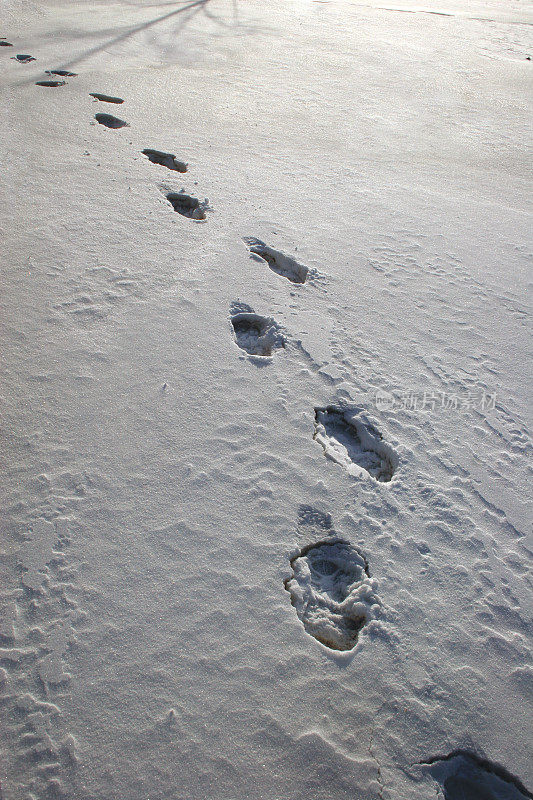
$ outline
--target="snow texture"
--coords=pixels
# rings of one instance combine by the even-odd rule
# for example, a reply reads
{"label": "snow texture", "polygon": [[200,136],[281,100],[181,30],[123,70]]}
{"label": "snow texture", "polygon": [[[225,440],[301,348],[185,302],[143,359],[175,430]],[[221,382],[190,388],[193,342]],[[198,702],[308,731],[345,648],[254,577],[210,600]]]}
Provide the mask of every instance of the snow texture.
{"label": "snow texture", "polygon": [[3,0],[1,8],[0,341],[2,354],[0,612],[1,798],[11,800],[523,800],[533,788],[532,500],[529,372],[531,217],[528,205],[532,11],[520,0],[401,0],[292,0]]}

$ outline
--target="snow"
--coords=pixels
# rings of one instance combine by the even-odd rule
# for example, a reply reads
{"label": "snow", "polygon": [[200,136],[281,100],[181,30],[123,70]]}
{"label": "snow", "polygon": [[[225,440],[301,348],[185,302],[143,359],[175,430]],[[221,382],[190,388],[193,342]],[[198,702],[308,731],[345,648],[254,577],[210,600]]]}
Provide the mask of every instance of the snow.
{"label": "snow", "polygon": [[[0,780],[2,799],[261,800],[419,800],[484,796],[491,800],[531,796],[531,482],[527,355],[530,230],[527,164],[531,10],[515,0],[414,3],[210,0],[199,4],[82,0],[7,0],[2,3],[3,71],[1,253],[2,428],[3,458],[0,654],[3,739]],[[319,542],[332,543],[369,570],[341,588],[365,619],[352,648],[335,650],[306,631],[308,616],[348,602],[329,598],[327,581],[310,588],[301,559]],[[359,436],[339,451],[331,428],[326,437],[347,468],[330,460],[315,435],[316,410],[339,409]],[[355,465],[371,440],[396,458],[392,480],[377,480]],[[235,314],[272,345],[270,357],[238,345]],[[101,95],[120,100],[121,129],[98,124],[93,116],[118,110]],[[76,72],[62,86],[41,86],[49,69]],[[146,150],[173,157],[186,173],[149,161]],[[303,606],[291,604],[290,581]]]}

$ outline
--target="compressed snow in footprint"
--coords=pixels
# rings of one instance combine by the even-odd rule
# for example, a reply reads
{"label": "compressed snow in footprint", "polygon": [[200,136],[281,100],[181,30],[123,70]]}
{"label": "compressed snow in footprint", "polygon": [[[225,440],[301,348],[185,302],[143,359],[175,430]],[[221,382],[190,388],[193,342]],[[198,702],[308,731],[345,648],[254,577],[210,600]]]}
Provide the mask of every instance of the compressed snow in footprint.
{"label": "compressed snow in footprint", "polygon": [[354,547],[341,539],[328,542],[318,542],[303,549],[291,562],[293,576],[284,583],[291,596],[291,601],[307,632],[324,645],[335,650],[350,650],[355,646],[360,629],[370,620],[379,615],[380,601],[376,593],[375,580],[369,576],[366,560]]}
{"label": "compressed snow in footprint", "polygon": [[236,342],[240,348],[252,355],[264,357],[270,357],[274,350],[285,346],[285,341],[280,332],[279,327],[272,318],[263,317],[254,313],[243,312],[233,315],[231,320],[235,335]]}
{"label": "compressed snow in footprint", "polygon": [[391,480],[398,463],[398,457],[391,447],[383,442],[381,434],[370,424],[362,420],[357,414],[346,412],[340,409],[330,407],[315,409],[315,428],[314,439],[321,444],[327,457],[343,466],[349,474],[357,476],[366,472],[378,481],[387,482]]}

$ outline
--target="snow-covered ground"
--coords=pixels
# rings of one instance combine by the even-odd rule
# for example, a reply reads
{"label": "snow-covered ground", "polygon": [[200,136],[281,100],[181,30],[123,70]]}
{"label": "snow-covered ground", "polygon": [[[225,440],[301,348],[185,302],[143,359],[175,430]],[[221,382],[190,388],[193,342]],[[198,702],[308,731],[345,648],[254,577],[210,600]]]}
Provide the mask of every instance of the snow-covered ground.
{"label": "snow-covered ground", "polygon": [[[2,800],[423,800],[520,800],[532,796],[531,443],[528,432],[528,256],[531,249],[527,162],[532,12],[521,2],[367,2],[295,0],[213,0],[197,3],[85,0],[1,0],[2,73],[1,164],[2,525],[0,663]],[[107,128],[94,115],[115,116],[129,125]],[[121,104],[96,100],[90,92],[121,98]]]}

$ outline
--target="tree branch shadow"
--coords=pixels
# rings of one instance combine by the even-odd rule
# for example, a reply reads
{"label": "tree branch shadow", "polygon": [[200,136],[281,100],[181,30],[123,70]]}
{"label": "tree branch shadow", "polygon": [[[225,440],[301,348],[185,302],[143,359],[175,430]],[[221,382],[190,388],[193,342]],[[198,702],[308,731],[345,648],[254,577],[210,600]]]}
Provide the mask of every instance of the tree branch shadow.
{"label": "tree branch shadow", "polygon": [[[201,11],[205,13],[206,7],[210,0],[192,0],[179,8],[132,27],[98,45],[88,49],[68,61],[57,66],[62,69],[68,69],[75,66],[94,55],[112,46],[125,41],[140,32],[148,29],[159,23],[181,14],[189,12],[178,29],[181,30],[187,23],[191,21],[196,14]],[[34,82],[34,78],[20,81],[14,84],[16,86],[26,85]],[[162,5],[177,5],[173,2]]]}

